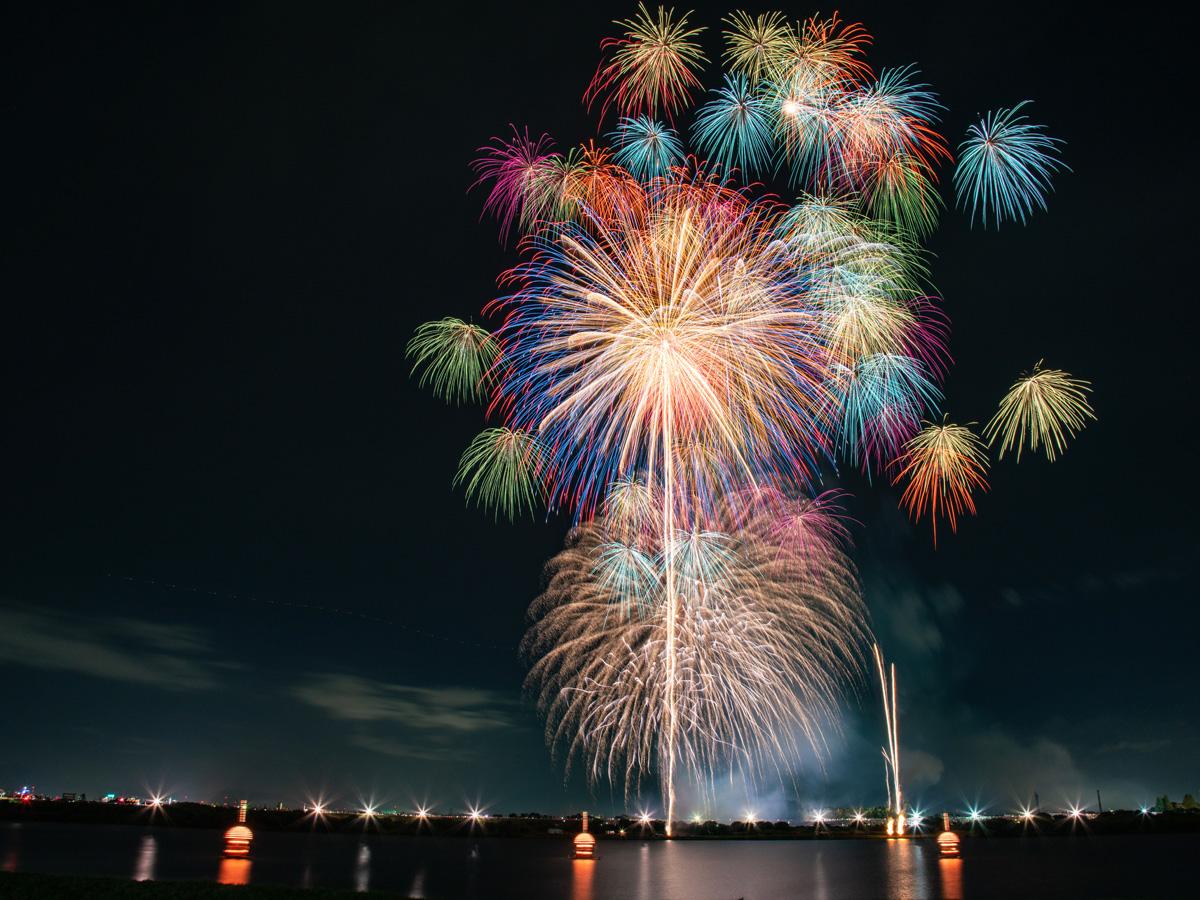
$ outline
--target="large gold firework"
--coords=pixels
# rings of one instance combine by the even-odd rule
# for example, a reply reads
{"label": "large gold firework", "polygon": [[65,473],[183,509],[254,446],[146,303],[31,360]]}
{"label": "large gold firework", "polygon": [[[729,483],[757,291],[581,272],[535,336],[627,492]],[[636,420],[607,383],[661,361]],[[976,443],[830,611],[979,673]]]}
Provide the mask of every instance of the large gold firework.
{"label": "large gold firework", "polygon": [[1018,380],[1002,400],[998,410],[983,430],[990,446],[1000,439],[999,458],[1003,458],[1006,452],[1015,448],[1018,463],[1024,447],[1035,453],[1041,446],[1048,460],[1052,462],[1066,449],[1068,438],[1072,438],[1096,417],[1087,399],[1090,383],[1073,377],[1062,370],[1043,368],[1040,359],[1031,372]]}

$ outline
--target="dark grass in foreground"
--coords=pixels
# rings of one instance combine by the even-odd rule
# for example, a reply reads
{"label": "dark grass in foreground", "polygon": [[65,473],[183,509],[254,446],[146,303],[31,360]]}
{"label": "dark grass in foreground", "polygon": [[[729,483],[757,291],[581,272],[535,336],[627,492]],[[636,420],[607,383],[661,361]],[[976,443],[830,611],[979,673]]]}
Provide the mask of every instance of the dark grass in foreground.
{"label": "dark grass in foreground", "polygon": [[348,900],[352,898],[403,898],[402,894],[384,891],[356,892],[349,890],[271,886],[234,886],[192,881],[152,881],[138,882],[120,878],[50,875],[26,873],[0,873],[0,896],[6,900],[44,900],[50,898],[101,900],[198,900],[291,900],[296,897],[305,900]]}

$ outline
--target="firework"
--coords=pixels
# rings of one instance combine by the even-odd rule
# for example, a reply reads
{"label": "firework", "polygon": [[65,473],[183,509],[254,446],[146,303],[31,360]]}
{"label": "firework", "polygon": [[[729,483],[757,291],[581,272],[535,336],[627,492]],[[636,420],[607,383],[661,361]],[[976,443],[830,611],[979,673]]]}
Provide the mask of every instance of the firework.
{"label": "firework", "polygon": [[488,385],[489,372],[497,357],[498,347],[492,336],[484,328],[451,317],[420,325],[406,347],[406,355],[414,360],[412,372],[423,369],[419,383],[422,387],[429,383],[435,395],[449,402],[458,403],[480,399]]}
{"label": "firework", "polygon": [[723,172],[739,171],[744,177],[766,172],[773,165],[774,145],[773,117],[768,102],[759,91],[752,89],[745,75],[735,74],[726,76],[724,85],[712,92],[712,98],[698,109],[693,127],[693,138],[698,148]]}
{"label": "firework", "polygon": [[517,222],[527,226],[535,216],[536,204],[531,202],[544,175],[546,165],[551,159],[552,140],[544,134],[535,139],[530,137],[527,128],[523,133],[512,126],[512,138],[508,140],[495,138],[492,145],[479,148],[482,155],[471,164],[478,176],[475,186],[490,184],[490,189],[483,205],[484,214],[491,212],[500,223],[502,236],[508,234]]}
{"label": "firework", "polygon": [[1043,369],[1039,360],[1032,372],[1018,380],[1002,400],[998,410],[983,431],[990,447],[999,439],[1000,443],[999,455],[1002,460],[1005,453],[1015,448],[1018,462],[1024,446],[1035,453],[1041,445],[1048,460],[1052,462],[1066,449],[1067,441],[1084,428],[1088,421],[1096,418],[1087,399],[1090,383],[1073,377],[1059,369]]}
{"label": "firework", "polygon": [[[607,778],[633,791],[645,774],[670,769],[669,753],[701,784],[725,767],[753,778],[799,752],[801,743],[824,751],[823,726],[832,717],[842,682],[860,671],[863,608],[832,500],[789,502],[776,497],[774,503],[742,518],[735,530],[677,532],[673,540],[678,561],[675,592],[681,609],[672,650],[668,650],[666,572],[661,552],[653,565],[643,553],[631,557],[634,576],[606,578],[612,545],[608,522],[602,518],[578,529],[548,568],[551,576],[547,592],[530,607],[533,623],[523,645],[532,665],[528,683],[546,716],[548,738],[594,779]],[[672,684],[663,681],[669,653],[676,658]],[[820,566],[811,565],[800,547],[820,552]],[[637,603],[625,595],[627,588],[636,591]]]}
{"label": "firework", "polygon": [[492,510],[497,518],[502,514],[512,520],[526,511],[532,512],[541,501],[540,485],[537,479],[541,461],[537,442],[526,432],[505,428],[489,428],[480,433],[462,454],[454,485],[464,484],[467,502],[475,501],[484,508]]}
{"label": "firework", "polygon": [[[702,88],[697,75],[706,61],[687,15],[642,5],[605,51],[584,101],[619,117],[609,136],[556,152],[549,139],[518,130],[482,150],[474,169],[503,232],[521,231],[521,259],[501,277],[501,296],[483,308],[500,321],[491,334],[453,319],[421,326],[409,347],[424,380],[449,399],[485,398],[490,427],[466,448],[456,480],[472,502],[511,518],[540,507],[569,514],[577,531],[559,558],[527,641],[551,736],[596,777],[658,775],[671,834],[677,766],[696,776],[720,764],[747,771],[778,764],[801,742],[815,744],[865,627],[835,496],[809,494],[838,458],[905,483],[901,504],[914,516],[956,522],[987,486],[983,446],[967,428],[948,424],[921,429],[922,417],[935,415],[949,367],[948,326],[928,283],[927,255],[917,242],[935,227],[941,208],[936,169],[950,156],[937,126],[941,105],[911,67],[873,73],[863,55],[871,39],[860,25],[832,17],[791,22],[778,13],[725,19],[725,80],[695,112],[692,156],[672,123]],[[1041,393],[1041,419],[1005,440],[1020,447],[1032,427],[1049,428],[1035,440],[1061,453],[1061,436],[1078,430],[1072,406]],[[790,206],[749,182],[773,176],[802,192]],[[1011,404],[999,431],[1021,416]]]}
{"label": "firework", "polygon": [[839,447],[847,458],[866,469],[871,461],[882,465],[894,458],[898,450],[919,430],[922,414],[937,407],[941,400],[941,392],[930,380],[919,361],[903,355],[880,353],[864,357],[837,382],[837,403],[841,410],[841,429]]}
{"label": "firework", "polygon": [[780,210],[709,181],[680,176],[644,186],[644,203],[605,219],[593,216],[582,226],[569,225],[553,239],[538,237],[532,243],[532,259],[509,274],[518,290],[494,304],[507,315],[497,333],[506,367],[499,391],[511,426],[537,434],[548,456],[551,502],[591,513],[598,507],[609,484],[642,471],[658,473],[679,462],[680,447],[705,448],[718,473],[701,481],[689,470],[671,473],[667,501],[680,512],[697,500],[708,506],[712,487],[740,481],[808,484],[820,459],[827,458],[828,369],[820,318],[796,273],[794,258],[774,236]]}
{"label": "firework", "polygon": [[611,138],[617,148],[614,161],[629,171],[634,177],[642,179],[665,174],[669,168],[682,162],[683,156],[682,145],[675,131],[648,117],[622,118]]}
{"label": "firework", "polygon": [[916,81],[917,72],[912,66],[882,71],[875,83],[846,94],[840,104],[836,121],[836,155],[831,164],[830,176],[844,178],[846,185],[859,185],[869,180],[883,162],[899,156],[909,158],[931,177],[936,165],[950,156],[944,140],[935,128],[942,106],[927,85]]}
{"label": "firework", "polygon": [[1068,168],[1057,157],[1062,142],[1043,133],[1044,126],[1033,124],[1019,111],[1030,101],[1023,101],[1012,108],[987,113],[979,123],[969,127],[966,138],[960,146],[954,181],[959,205],[970,208],[972,225],[978,213],[985,228],[991,223],[997,226],[1005,219],[1025,221],[1035,207],[1046,209],[1045,195],[1051,188],[1051,179],[1056,171]]}
{"label": "firework", "polygon": [[724,34],[726,45],[723,59],[730,72],[753,84],[759,84],[770,75],[778,72],[795,42],[794,32],[780,12],[770,12],[752,18],[746,13],[737,10],[724,20],[728,27]]}
{"label": "firework", "polygon": [[899,150],[878,162],[864,188],[866,206],[873,216],[897,226],[903,230],[918,235],[926,235],[935,229],[943,203],[929,169],[916,157]]}
{"label": "firework", "polygon": [[914,519],[920,519],[927,511],[932,522],[934,546],[937,541],[937,525],[940,517],[948,519],[952,531],[956,530],[958,517],[965,513],[975,515],[974,490],[987,491],[986,475],[988,462],[982,441],[967,427],[948,423],[940,425],[929,424],[906,444],[903,454],[893,463],[898,470],[893,482],[908,481],[900,501]]}
{"label": "firework", "polygon": [[602,49],[611,51],[611,59],[601,63],[585,95],[589,107],[602,95],[601,116],[612,106],[623,116],[645,114],[656,116],[661,112],[670,118],[684,105],[692,92],[702,87],[695,72],[707,61],[696,39],[704,28],[687,28],[687,13],[676,19],[674,10],[659,6],[653,18],[645,5],[640,3],[635,18],[614,23],[626,29],[624,37],[602,41]]}

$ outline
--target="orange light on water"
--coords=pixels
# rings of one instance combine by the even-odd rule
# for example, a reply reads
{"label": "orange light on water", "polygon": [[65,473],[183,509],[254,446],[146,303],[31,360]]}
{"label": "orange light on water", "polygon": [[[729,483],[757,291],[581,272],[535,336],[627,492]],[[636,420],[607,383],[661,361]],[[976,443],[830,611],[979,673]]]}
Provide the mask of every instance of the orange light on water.
{"label": "orange light on water", "polygon": [[250,883],[251,861],[245,858],[223,858],[220,865],[217,879],[219,883],[231,885],[244,885]]}

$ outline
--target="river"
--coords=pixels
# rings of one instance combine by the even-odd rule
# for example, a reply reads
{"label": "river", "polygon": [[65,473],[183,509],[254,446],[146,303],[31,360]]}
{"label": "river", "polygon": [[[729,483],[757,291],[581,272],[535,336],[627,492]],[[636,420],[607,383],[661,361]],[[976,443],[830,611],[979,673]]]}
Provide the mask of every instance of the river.
{"label": "river", "polygon": [[933,841],[838,840],[796,841],[602,841],[596,861],[571,861],[566,840],[501,838],[427,837],[263,832],[256,836],[250,860],[223,859],[221,832],[198,829],[4,822],[0,827],[0,870],[167,880],[219,880],[224,882],[389,890],[428,900],[747,900],[833,900],[951,898],[1174,897],[1191,895],[1196,886],[1194,862],[1200,854],[1200,835],[1134,835],[967,839],[960,860],[941,860]]}

